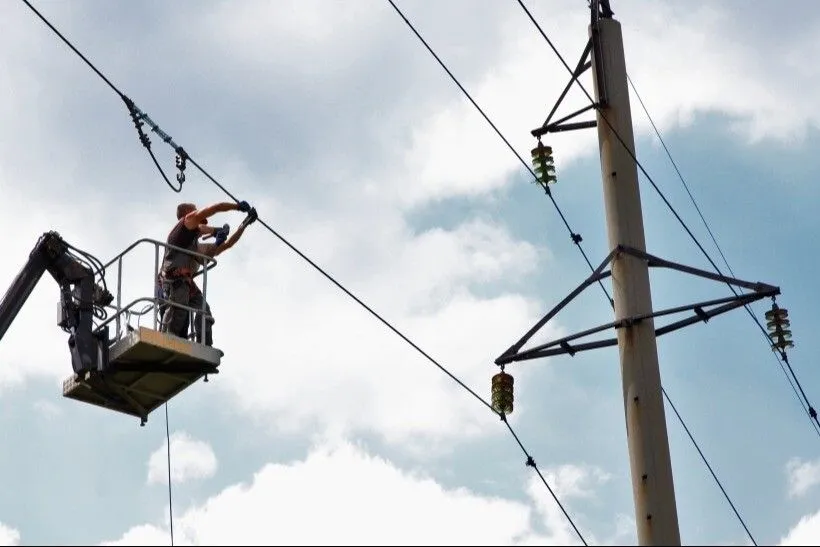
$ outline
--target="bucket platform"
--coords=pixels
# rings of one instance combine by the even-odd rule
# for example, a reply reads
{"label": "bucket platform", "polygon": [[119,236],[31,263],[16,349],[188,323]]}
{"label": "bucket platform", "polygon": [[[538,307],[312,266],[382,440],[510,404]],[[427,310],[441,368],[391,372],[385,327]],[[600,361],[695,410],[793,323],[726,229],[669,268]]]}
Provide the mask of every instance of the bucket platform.
{"label": "bucket platform", "polygon": [[[209,315],[205,311],[163,300],[154,290],[160,257],[160,248],[171,246],[157,240],[141,239],[103,267],[117,266],[117,289],[115,305],[110,306],[112,314],[97,325],[96,332],[107,341],[109,329],[114,331],[111,340],[104,345],[108,355],[102,360],[105,364],[98,370],[74,373],[63,381],[63,397],[140,418],[141,425],[145,424],[150,413],[201,379],[208,382],[208,375],[217,374],[223,353],[219,349],[168,333],[160,331],[159,309],[168,305],[185,309],[189,316],[189,326]],[[122,271],[123,257],[142,242],[154,245],[154,268],[150,275],[145,275],[145,289],[152,291],[152,297],[139,297],[126,306],[121,305],[123,289]],[[201,273],[203,296],[207,288],[207,271],[217,264],[213,258],[181,249],[179,250],[200,258],[206,266]],[[139,325],[139,321],[146,315],[151,316],[153,329]],[[137,322],[136,327],[130,324],[134,318]]]}
{"label": "bucket platform", "polygon": [[74,374],[63,382],[63,396],[141,418],[143,424],[151,412],[202,378],[217,373],[222,354],[220,350],[183,339],[176,336],[142,327],[131,331],[110,347],[108,370],[102,372],[94,371],[85,373],[81,376]]}

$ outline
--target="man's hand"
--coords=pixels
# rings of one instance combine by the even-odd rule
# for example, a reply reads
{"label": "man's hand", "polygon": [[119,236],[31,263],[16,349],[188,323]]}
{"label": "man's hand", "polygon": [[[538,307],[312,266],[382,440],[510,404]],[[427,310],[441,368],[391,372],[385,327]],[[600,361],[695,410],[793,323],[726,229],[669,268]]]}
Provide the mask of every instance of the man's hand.
{"label": "man's hand", "polygon": [[242,221],[241,227],[246,227],[251,224],[257,220],[258,216],[257,212],[255,208],[251,208],[246,218]]}
{"label": "man's hand", "polygon": [[251,211],[251,207],[248,202],[243,200],[243,201],[238,202],[237,207],[237,209],[241,212],[247,213]]}
{"label": "man's hand", "polygon": [[228,237],[230,229],[228,224],[225,224],[223,227],[215,232],[215,245],[218,246],[225,242]]}

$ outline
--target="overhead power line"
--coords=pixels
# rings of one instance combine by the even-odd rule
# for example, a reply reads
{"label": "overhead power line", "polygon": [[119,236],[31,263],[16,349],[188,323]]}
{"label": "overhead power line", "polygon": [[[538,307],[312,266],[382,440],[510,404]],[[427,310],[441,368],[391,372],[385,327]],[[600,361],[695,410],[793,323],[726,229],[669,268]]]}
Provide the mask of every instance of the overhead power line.
{"label": "overhead power line", "polygon": [[[261,218],[257,219],[266,229],[307,262],[316,270],[397,335],[494,413],[500,417],[505,424],[526,457],[526,465],[534,468],[540,479],[584,545],[588,544],[554,491],[542,473],[538,468],[535,461],[523,444],[504,414],[496,411],[493,406],[417,345],[348,289],[291,243]],[[21,0],[71,49],[119,96],[128,104],[131,100],[122,92],[66,38],[27,0]],[[200,172],[235,202],[239,201],[229,190],[206,171],[202,166],[186,153],[186,160],[191,162]],[[163,138],[164,142],[171,144],[170,138]]]}

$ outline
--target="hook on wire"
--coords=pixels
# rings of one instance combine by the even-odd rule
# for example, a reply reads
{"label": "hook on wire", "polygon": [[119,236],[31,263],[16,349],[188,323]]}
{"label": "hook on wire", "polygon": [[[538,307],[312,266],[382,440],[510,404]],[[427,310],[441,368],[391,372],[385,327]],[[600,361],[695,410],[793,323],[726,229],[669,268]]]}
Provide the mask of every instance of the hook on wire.
{"label": "hook on wire", "polygon": [[179,145],[175,150],[177,154],[175,161],[176,166],[179,171],[176,176],[180,189],[186,178],[184,172],[186,168],[188,156],[184,149]]}

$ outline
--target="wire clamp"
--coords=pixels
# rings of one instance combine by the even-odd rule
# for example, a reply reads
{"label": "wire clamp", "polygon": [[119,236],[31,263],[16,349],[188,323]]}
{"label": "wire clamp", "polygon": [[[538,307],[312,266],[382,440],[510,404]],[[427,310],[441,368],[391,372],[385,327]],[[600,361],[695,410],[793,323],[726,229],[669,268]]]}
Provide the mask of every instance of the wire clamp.
{"label": "wire clamp", "polygon": [[187,164],[188,156],[184,149],[180,145],[176,149],[177,155],[175,159],[175,164],[179,172],[177,173],[176,178],[180,186],[185,182],[186,178],[184,171],[185,171]]}

